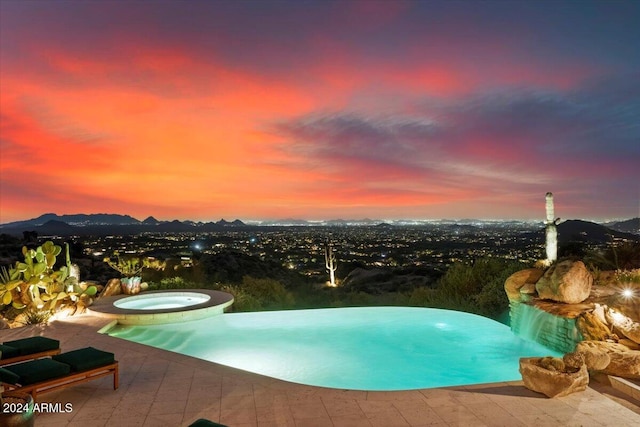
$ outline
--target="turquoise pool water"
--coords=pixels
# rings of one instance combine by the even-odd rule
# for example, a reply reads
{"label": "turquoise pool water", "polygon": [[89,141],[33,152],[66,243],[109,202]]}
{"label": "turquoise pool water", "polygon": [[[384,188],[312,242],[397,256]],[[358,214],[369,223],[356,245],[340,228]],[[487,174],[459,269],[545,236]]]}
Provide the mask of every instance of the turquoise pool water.
{"label": "turquoise pool water", "polygon": [[205,294],[192,292],[182,292],[178,295],[173,295],[166,293],[145,293],[141,295],[127,297],[114,302],[115,307],[124,309],[141,310],[156,310],[178,308],[182,308],[205,303],[210,300],[210,296]]}
{"label": "turquoise pool water", "polygon": [[346,308],[224,314],[201,320],[161,325],[117,326],[109,331],[110,335],[256,373],[297,383],[335,388],[361,390],[405,390],[504,381],[519,380],[518,361],[520,357],[559,355],[545,347],[515,336],[507,326],[487,318],[457,311],[423,308],[393,307]]}

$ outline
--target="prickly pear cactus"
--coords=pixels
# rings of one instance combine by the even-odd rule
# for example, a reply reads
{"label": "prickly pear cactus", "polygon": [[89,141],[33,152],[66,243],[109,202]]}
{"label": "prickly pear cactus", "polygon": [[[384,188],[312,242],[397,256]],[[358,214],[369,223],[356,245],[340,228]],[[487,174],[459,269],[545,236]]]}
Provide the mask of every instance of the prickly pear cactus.
{"label": "prickly pear cactus", "polygon": [[[42,311],[54,311],[64,305],[76,303],[82,293],[95,294],[95,287],[90,287],[85,290],[77,288],[77,279],[69,276],[69,269],[66,265],[54,270],[57,258],[63,249],[51,241],[47,242],[35,249],[30,249],[23,247],[22,251],[24,258],[24,262],[17,262],[15,266],[9,270],[8,279],[0,283],[0,301],[2,305],[11,305],[17,309],[30,309]],[[67,265],[70,265],[67,247]]]}

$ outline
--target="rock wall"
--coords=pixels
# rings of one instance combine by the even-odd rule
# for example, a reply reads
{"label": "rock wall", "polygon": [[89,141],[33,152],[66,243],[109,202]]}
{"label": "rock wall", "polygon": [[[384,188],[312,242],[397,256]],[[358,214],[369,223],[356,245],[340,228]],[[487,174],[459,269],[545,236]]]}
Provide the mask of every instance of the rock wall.
{"label": "rock wall", "polygon": [[517,335],[530,340],[538,342],[553,350],[563,353],[573,352],[578,342],[582,341],[582,337],[576,326],[576,320],[557,316],[525,303],[514,303],[513,301],[510,305],[511,327],[512,331]]}

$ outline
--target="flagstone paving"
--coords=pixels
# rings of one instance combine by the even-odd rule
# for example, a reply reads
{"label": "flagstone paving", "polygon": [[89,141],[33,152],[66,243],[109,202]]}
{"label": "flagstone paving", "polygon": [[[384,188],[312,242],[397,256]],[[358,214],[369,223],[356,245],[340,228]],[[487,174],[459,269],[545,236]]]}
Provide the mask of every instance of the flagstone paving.
{"label": "flagstone paving", "polygon": [[63,351],[90,346],[114,352],[120,366],[120,388],[114,391],[110,377],[100,379],[39,396],[37,402],[72,403],[72,411],[64,413],[37,413],[36,426],[56,427],[71,426],[85,427],[112,426],[174,427],[187,425],[199,418],[205,418],[233,427],[290,426],[294,427],[425,426],[634,426],[640,425],[640,403],[617,393],[612,388],[599,384],[567,397],[550,399],[526,389],[520,381],[445,388],[390,392],[376,392],[330,389],[290,383],[96,333],[106,324],[105,319],[84,315],[53,322],[46,326],[34,326],[0,331],[0,342],[39,334],[59,339]]}

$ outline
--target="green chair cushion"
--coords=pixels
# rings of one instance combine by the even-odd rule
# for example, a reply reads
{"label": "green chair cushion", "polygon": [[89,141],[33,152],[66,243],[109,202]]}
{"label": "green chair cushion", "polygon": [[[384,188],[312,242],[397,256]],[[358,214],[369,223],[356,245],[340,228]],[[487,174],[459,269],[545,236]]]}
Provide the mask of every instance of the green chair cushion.
{"label": "green chair cushion", "polygon": [[206,419],[200,418],[188,426],[191,427],[226,427],[226,426]]}
{"label": "green chair cushion", "polygon": [[54,350],[59,348],[59,341],[57,340],[40,336],[26,338],[2,343],[4,344],[17,349],[20,353],[20,355],[26,355],[45,351]]}
{"label": "green chair cushion", "polygon": [[79,372],[88,370],[113,363],[115,360],[114,354],[96,349],[92,347],[88,347],[52,356],[53,360],[69,365],[73,372]]}
{"label": "green chair cushion", "polygon": [[20,377],[16,374],[4,368],[0,368],[0,381],[11,384],[15,384],[19,383]]}
{"label": "green chair cushion", "polygon": [[4,368],[19,377],[18,383],[22,385],[26,385],[64,376],[70,373],[71,370],[69,366],[51,359],[45,358],[11,365]]}
{"label": "green chair cushion", "polygon": [[2,344],[0,344],[0,359],[6,359],[15,357],[20,355],[20,351],[17,349],[8,345]]}

